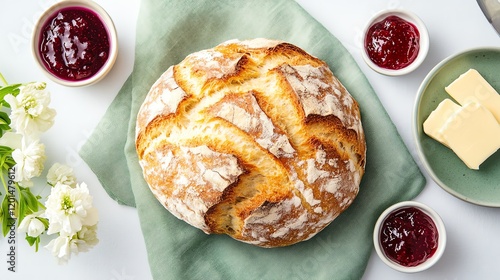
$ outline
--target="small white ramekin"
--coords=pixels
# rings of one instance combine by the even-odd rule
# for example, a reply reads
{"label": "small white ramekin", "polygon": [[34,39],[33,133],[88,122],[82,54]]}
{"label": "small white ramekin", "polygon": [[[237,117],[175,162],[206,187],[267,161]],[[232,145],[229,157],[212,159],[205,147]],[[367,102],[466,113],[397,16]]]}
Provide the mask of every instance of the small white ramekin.
{"label": "small white ramekin", "polygon": [[[50,7],[43,13],[35,24],[31,39],[32,53],[35,59],[36,63],[45,74],[53,81],[65,86],[76,87],[86,86],[97,83],[109,73],[113,66],[116,60],[118,51],[118,44],[117,33],[113,21],[107,12],[99,5],[95,2],[90,0],[63,0],[56,3]],[[54,16],[58,11],[70,7],[81,7],[92,11],[97,15],[104,25],[107,31],[110,45],[110,50],[107,61],[104,64],[94,75],[86,79],[72,81],[60,78],[49,71],[46,67],[41,57],[39,47],[41,32],[48,20]]]}
{"label": "small white ramekin", "polygon": [[[393,205],[386,209],[379,217],[375,225],[373,235],[373,240],[376,253],[385,264],[394,269],[401,272],[412,273],[419,272],[427,269],[434,265],[441,257],[445,250],[447,240],[445,226],[440,216],[432,209],[426,205],[415,201],[405,201]],[[405,207],[414,207],[420,210],[431,218],[437,227],[438,235],[438,243],[437,248],[433,255],[425,261],[417,266],[409,267],[401,265],[389,259],[385,254],[380,244],[381,240],[380,238],[381,228],[386,218],[393,212]]]}
{"label": "small white ramekin", "polygon": [[[423,21],[415,14],[411,12],[399,9],[390,9],[381,11],[376,14],[368,21],[363,30],[362,44],[362,48],[361,54],[366,64],[375,71],[381,74],[389,76],[398,76],[407,74],[418,68],[426,58],[429,48],[430,43],[428,31]],[[418,30],[420,35],[419,50],[417,57],[411,64],[403,68],[395,70],[381,67],[377,65],[370,59],[365,46],[366,36],[370,27],[374,24],[383,20],[387,17],[395,15],[415,25]]]}

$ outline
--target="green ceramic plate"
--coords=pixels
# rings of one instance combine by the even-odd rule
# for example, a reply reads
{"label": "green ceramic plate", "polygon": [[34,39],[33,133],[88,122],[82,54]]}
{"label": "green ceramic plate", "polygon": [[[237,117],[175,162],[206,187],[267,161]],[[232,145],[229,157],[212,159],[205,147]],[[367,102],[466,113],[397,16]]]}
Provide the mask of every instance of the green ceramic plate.
{"label": "green ceramic plate", "polygon": [[413,129],[419,155],[425,167],[433,179],[438,185],[451,194],[465,201],[483,206],[500,207],[500,151],[498,151],[488,159],[480,166],[480,170],[471,170],[457,157],[453,151],[429,137],[423,131],[422,123],[444,98],[454,99],[445,92],[444,88],[457,78],[461,74],[472,68],[480,72],[483,76],[496,90],[500,92],[500,48],[493,47],[486,48],[472,49],[447,58],[436,66],[426,77],[419,88],[414,109]]}

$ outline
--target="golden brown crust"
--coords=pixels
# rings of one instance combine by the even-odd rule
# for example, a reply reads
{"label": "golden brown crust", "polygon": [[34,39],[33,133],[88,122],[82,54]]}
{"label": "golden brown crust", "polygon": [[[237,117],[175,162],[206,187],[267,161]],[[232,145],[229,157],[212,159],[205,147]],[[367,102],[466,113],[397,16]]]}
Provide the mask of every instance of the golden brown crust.
{"label": "golden brown crust", "polygon": [[287,246],[310,238],[325,227],[349,206],[357,195],[365,164],[366,146],[358,104],[331,72],[325,63],[292,44],[264,39],[255,39],[246,41],[229,41],[210,49],[191,54],[179,64],[169,68],[152,87],[138,114],[136,132],[136,148],[145,178],[155,196],[175,216],[208,233],[227,234],[238,240],[264,247]]}

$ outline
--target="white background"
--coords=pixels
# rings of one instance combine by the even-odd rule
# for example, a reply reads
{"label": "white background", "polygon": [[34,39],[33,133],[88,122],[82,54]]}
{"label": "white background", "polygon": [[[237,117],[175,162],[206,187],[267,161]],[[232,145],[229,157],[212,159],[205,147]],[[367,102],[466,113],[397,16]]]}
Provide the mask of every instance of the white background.
{"label": "white background", "polygon": [[[79,180],[87,183],[100,214],[99,235],[100,243],[89,252],[73,257],[67,265],[59,266],[47,250],[42,248],[36,254],[18,234],[16,273],[9,273],[7,261],[8,246],[6,238],[0,237],[0,279],[97,279],[114,280],[151,279],[143,240],[137,215],[135,209],[119,205],[108,197],[95,176],[77,154],[78,149],[86,140],[132,70],[134,53],[135,27],[140,0],[95,0],[108,11],[115,23],[120,41],[118,59],[111,73],[102,81],[95,85],[84,88],[68,88],[52,83],[36,68],[30,49],[30,38],[33,25],[37,18],[54,0],[34,0],[30,1],[0,0],[0,70],[9,82],[46,81],[53,98],[52,107],[57,110],[56,124],[43,138],[49,159],[47,166],[56,161],[68,164],[73,167]],[[471,48],[483,46],[500,46],[500,39],[482,14],[475,0],[406,1],[402,0],[361,0],[355,1],[297,0],[304,8],[342,42],[356,60],[374,88],[412,154],[419,163],[411,129],[412,112],[417,90],[427,73],[443,59],[458,52]],[[445,222],[448,234],[448,244],[442,259],[433,267],[423,273],[411,274],[397,272],[387,267],[373,252],[363,279],[498,279],[500,274],[500,210],[469,204],[450,195],[437,186],[424,171],[428,181],[424,190],[415,200],[425,203],[437,211]],[[415,12],[426,24],[430,33],[431,47],[427,58],[421,67],[411,74],[401,77],[386,77],[372,71],[363,62],[360,53],[361,30],[370,16],[383,9],[400,8]]]}

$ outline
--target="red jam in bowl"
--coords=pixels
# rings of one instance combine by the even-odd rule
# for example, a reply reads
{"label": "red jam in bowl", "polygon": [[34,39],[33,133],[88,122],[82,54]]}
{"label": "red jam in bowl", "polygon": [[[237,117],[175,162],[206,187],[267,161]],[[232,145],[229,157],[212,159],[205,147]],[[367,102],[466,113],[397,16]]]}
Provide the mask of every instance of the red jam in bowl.
{"label": "red jam in bowl", "polygon": [[110,52],[110,44],[107,30],[97,14],[91,10],[81,7],[68,7],[60,10],[51,17],[42,28],[39,46],[39,51],[46,68],[53,74],[62,79],[73,81],[78,81],[87,79],[93,76],[100,70],[107,60]]}
{"label": "red jam in bowl", "polygon": [[424,262],[434,254],[438,245],[438,231],[436,226],[431,217],[419,209],[412,207],[405,207],[392,212],[384,221],[381,228],[380,239],[381,246],[387,257],[393,261],[403,266],[410,267],[416,266]]}
{"label": "red jam in bowl", "polygon": [[365,47],[368,55],[372,62],[380,67],[388,69],[396,70],[404,68],[411,64],[416,58],[420,49],[419,41],[420,35],[416,26],[409,22],[397,16],[389,16],[379,22],[377,22],[370,27],[365,38]]}

